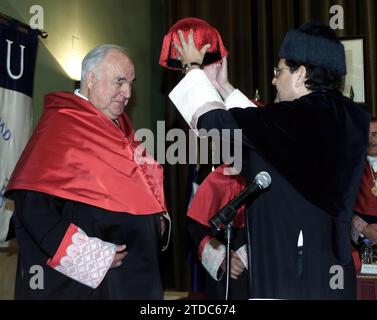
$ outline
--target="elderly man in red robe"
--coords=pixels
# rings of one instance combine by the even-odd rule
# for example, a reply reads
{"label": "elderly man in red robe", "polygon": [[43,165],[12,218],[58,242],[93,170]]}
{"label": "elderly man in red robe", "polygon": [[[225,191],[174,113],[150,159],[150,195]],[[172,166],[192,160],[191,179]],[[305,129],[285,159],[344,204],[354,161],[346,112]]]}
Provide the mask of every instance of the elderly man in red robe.
{"label": "elderly man in red robe", "polygon": [[[16,299],[163,299],[163,292],[158,261],[161,245],[162,222],[167,216],[163,188],[163,172],[161,166],[151,158],[141,163],[137,161],[136,149],[139,143],[135,141],[133,128],[124,110],[131,97],[132,85],[135,79],[135,71],[133,63],[123,48],[113,45],[103,45],[91,50],[83,60],[81,86],[75,93],[61,92],[46,95],[44,113],[34,133],[21,156],[8,185],[6,196],[15,201],[16,214],[12,217],[20,250],[16,289]],[[140,156],[148,157],[146,153]]]}

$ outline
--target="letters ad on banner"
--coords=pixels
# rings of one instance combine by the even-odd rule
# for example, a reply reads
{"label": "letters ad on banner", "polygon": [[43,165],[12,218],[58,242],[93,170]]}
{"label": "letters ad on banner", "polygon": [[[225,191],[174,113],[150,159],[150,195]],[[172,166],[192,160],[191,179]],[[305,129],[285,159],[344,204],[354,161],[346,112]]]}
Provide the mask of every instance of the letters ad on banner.
{"label": "letters ad on banner", "polygon": [[4,194],[6,187],[16,163],[32,132],[32,96],[35,64],[38,42],[38,36],[36,30],[26,31],[20,29],[17,21],[13,20],[5,24],[0,24],[0,192],[0,246],[6,238],[8,231],[10,218],[14,209],[12,203],[6,201]]}

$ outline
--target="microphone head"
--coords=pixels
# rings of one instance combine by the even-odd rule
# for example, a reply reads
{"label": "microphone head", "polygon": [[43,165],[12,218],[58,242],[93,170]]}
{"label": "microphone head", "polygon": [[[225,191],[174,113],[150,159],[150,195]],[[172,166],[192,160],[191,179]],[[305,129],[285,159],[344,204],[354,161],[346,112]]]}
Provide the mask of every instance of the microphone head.
{"label": "microphone head", "polygon": [[257,174],[255,178],[255,182],[263,189],[265,189],[270,186],[271,182],[271,177],[268,172],[262,171]]}

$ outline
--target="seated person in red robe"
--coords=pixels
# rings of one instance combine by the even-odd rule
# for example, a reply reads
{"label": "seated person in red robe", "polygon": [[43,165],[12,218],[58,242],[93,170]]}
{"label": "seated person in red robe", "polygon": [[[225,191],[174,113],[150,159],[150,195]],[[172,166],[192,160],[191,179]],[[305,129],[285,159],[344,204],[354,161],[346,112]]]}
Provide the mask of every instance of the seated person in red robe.
{"label": "seated person in red robe", "polygon": [[[361,181],[359,192],[356,199],[354,210],[355,213],[352,220],[351,236],[355,244],[359,245],[362,239],[365,238],[371,241],[372,243],[377,244],[377,119],[373,118],[370,123],[369,138],[365,168]],[[359,271],[361,263],[358,250],[354,250],[353,255],[356,268]]]}

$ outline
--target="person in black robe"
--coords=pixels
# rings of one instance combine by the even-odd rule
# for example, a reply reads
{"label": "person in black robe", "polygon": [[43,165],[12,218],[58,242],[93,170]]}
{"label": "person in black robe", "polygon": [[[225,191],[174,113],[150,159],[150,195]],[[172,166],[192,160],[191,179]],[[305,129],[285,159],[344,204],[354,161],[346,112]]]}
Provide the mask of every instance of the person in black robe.
{"label": "person in black robe", "polygon": [[186,75],[169,95],[187,122],[197,129],[242,129],[244,151],[241,172],[250,183],[259,171],[268,171],[272,179],[271,187],[256,199],[248,209],[247,217],[249,270],[250,274],[249,298],[296,299],[355,299],[356,279],[351,253],[350,230],[353,206],[364,167],[365,151],[368,140],[369,114],[354,104],[339,91],[346,69],[344,48],[331,28],[320,23],[311,22],[288,32],[280,49],[278,66],[274,71],[273,85],[277,88],[276,102],[261,108],[252,108],[245,99],[244,108],[239,108],[242,94],[227,81],[226,59],[214,68],[212,75],[199,69],[209,45],[196,49],[191,31],[185,40],[183,33],[179,31],[180,44],[175,42]]}
{"label": "person in black robe", "polygon": [[162,235],[168,217],[165,204],[162,167],[149,156],[135,137],[131,124],[124,110],[131,96],[132,83],[135,77],[134,65],[123,48],[113,45],[105,45],[92,49],[83,60],[81,86],[75,93],[63,92],[46,95],[44,113],[15,168],[4,196],[15,201],[15,212],[12,219],[19,248],[15,298],[23,299],[164,299],[159,266],[159,252],[163,246]]}
{"label": "person in black robe", "polygon": [[[113,212],[85,204],[38,192],[22,190],[14,193],[13,198],[17,207],[13,220],[14,225],[20,250],[17,271],[15,293],[15,299],[85,299],[163,299],[162,287],[159,266],[159,253],[161,249],[159,216],[155,215],[142,216],[125,213]],[[95,237],[107,242],[119,245],[126,243],[127,254],[120,265],[116,265],[107,272],[102,282],[95,288],[85,285],[47,266],[46,262],[55,255],[70,224],[80,226],[88,236]],[[41,275],[35,265],[43,269]]]}

